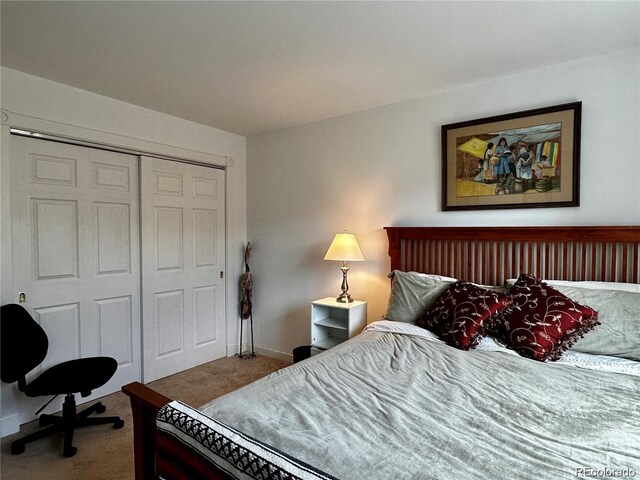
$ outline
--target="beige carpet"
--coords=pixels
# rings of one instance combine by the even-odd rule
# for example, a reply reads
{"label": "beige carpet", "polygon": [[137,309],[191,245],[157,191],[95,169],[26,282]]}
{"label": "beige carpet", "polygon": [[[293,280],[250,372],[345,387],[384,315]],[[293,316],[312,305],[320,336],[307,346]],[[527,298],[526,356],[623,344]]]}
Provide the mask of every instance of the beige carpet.
{"label": "beige carpet", "polygon": [[[11,441],[38,428],[37,421],[24,425],[20,433],[3,438],[0,466],[2,480],[133,480],[132,422],[128,397],[119,391],[100,399],[107,409],[104,415],[119,415],[125,422],[125,426],[117,431],[107,425],[82,428],[75,432],[74,444],[79,450],[71,459],[62,457],[62,434],[28,444],[23,454],[14,456],[9,453]],[[216,397],[229,392],[288,365],[282,360],[261,356],[255,359],[243,360],[236,357],[224,358],[151,383],[150,387],[171,398],[181,400],[190,405],[198,406]]]}

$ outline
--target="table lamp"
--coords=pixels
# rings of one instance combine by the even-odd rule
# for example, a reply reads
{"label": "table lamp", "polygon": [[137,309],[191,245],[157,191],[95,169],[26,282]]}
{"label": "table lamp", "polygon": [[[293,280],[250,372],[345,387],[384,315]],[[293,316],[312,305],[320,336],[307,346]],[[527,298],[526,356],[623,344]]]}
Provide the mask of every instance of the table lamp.
{"label": "table lamp", "polygon": [[323,260],[335,260],[344,262],[341,268],[342,272],[342,278],[341,295],[336,298],[337,302],[346,303],[354,302],[352,298],[348,293],[348,283],[347,278],[348,270],[347,261],[365,261],[357,242],[355,235],[346,232],[344,233],[336,234]]}

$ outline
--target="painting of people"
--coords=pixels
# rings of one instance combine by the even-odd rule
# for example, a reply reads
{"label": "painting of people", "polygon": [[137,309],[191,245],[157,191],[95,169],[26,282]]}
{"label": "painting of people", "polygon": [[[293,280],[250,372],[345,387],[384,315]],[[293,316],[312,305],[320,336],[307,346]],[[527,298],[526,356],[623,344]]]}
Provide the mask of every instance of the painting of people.
{"label": "painting of people", "polygon": [[579,137],[581,114],[581,102],[446,125],[442,126],[443,156],[443,209],[502,208],[522,208],[536,206],[576,206],[578,201]]}
{"label": "painting of people", "polygon": [[489,132],[470,137],[464,136],[456,138],[457,152],[456,158],[457,168],[457,196],[499,195],[526,192],[532,194],[555,190],[559,191],[560,185],[561,167],[560,148],[562,139],[560,122],[523,128]]}

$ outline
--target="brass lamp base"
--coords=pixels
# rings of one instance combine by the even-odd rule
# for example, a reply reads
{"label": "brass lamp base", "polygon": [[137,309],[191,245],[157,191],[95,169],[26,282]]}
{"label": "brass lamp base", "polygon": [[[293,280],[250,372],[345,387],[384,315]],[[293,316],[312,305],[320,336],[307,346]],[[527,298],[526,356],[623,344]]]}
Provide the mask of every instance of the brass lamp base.
{"label": "brass lamp base", "polygon": [[341,269],[343,275],[341,288],[342,292],[340,296],[336,300],[337,302],[344,303],[350,303],[354,301],[348,293],[348,283],[347,278],[349,267],[348,269],[347,265],[345,260]]}
{"label": "brass lamp base", "polygon": [[336,298],[336,301],[342,303],[350,303],[354,301],[353,299],[348,293],[344,292],[340,295],[340,296]]}

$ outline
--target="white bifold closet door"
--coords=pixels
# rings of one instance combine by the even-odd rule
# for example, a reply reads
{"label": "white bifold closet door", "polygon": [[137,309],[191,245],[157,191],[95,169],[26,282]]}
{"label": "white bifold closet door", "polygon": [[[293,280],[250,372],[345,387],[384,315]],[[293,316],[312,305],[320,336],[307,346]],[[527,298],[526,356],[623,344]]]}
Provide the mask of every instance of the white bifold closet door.
{"label": "white bifold closet door", "polygon": [[148,382],[226,355],[225,338],[225,285],[224,281],[225,247],[225,172],[218,169],[145,157],[141,158],[142,271],[143,333],[143,381]]}
{"label": "white bifold closet door", "polygon": [[49,340],[48,355],[37,371],[63,361],[82,357],[104,355],[116,358],[119,369],[106,386],[94,391],[94,397],[119,390],[122,384],[139,379],[141,374],[140,332],[140,291],[138,158],[134,156],[41,140],[11,137],[11,207],[14,284],[17,302],[19,291],[26,294],[25,306],[47,333]]}

